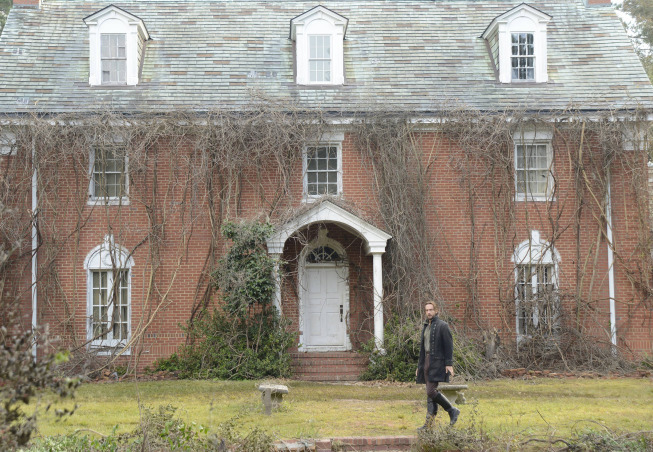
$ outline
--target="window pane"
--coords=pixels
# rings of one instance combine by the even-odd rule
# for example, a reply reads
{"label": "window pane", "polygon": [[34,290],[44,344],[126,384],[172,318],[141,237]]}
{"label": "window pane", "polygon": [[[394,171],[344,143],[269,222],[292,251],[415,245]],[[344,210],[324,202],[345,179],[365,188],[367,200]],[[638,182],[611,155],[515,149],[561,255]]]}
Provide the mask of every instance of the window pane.
{"label": "window pane", "polygon": [[102,75],[102,83],[124,83],[126,79],[126,34],[102,34],[100,38],[101,50],[100,54]]}

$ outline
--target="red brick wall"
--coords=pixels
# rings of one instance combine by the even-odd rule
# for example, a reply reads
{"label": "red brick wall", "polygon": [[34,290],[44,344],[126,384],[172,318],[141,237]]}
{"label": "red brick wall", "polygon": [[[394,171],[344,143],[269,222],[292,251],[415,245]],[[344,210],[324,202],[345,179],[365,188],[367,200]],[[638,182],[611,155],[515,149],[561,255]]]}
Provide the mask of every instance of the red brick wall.
{"label": "red brick wall", "polygon": [[[238,197],[232,196],[220,207],[216,200],[211,221],[209,197],[219,198],[218,190],[229,193],[216,177],[210,194],[203,179],[189,180],[188,153],[174,153],[166,143],[159,143],[142,166],[132,168],[129,206],[91,206],[86,203],[87,176],[72,163],[59,165],[57,179],[41,195],[41,233],[43,242],[51,244],[39,251],[41,286],[39,302],[39,324],[50,324],[50,332],[70,347],[80,347],[86,339],[87,274],[83,267],[84,258],[111,231],[117,243],[134,252],[131,284],[132,330],[143,332],[129,358],[141,368],[175,351],[186,340],[180,325],[185,323],[200,302],[208,283],[208,273],[226,247],[217,230],[222,218],[263,218],[271,213],[279,182],[273,167],[259,185],[255,171],[242,173]],[[420,133],[418,142],[431,155],[431,186],[426,210],[430,236],[433,268],[447,314],[474,329],[498,328],[504,338],[515,339],[512,251],[536,229],[546,241],[556,232],[554,245],[560,256],[558,281],[567,311],[572,312],[576,304],[573,296],[579,283],[585,308],[579,321],[602,341],[608,341],[609,318],[607,244],[600,230],[605,227],[595,198],[584,189],[579,229],[574,221],[578,210],[574,171],[570,164],[568,143],[556,134],[554,165],[557,183],[556,200],[552,202],[512,202],[513,181],[493,186],[503,191],[493,196],[491,180],[505,177],[506,169],[498,167],[485,174],[477,165],[467,180],[461,176],[460,161],[463,151],[458,144],[437,133]],[[652,353],[653,328],[650,313],[633,281],[634,275],[646,268],[641,250],[637,248],[642,233],[632,176],[646,169],[645,163],[623,154],[612,165],[613,228],[618,257],[615,267],[617,308],[617,330],[620,345],[636,353]],[[372,337],[371,256],[365,256],[363,239],[337,226],[327,224],[329,235],[344,246],[349,257],[350,337],[355,349]],[[360,211],[364,218],[383,228],[370,163],[356,148],[351,134],[347,133],[343,144],[343,201]],[[301,250],[297,240],[288,240],[282,257],[288,261],[282,294],[283,313],[298,326],[297,257]],[[25,318],[29,318],[29,258],[24,256],[13,269],[19,273],[5,289],[21,286]],[[301,162],[297,160],[290,189],[294,208],[302,206]],[[471,234],[470,186],[474,193],[474,256],[470,255]],[[29,187],[23,187],[23,196],[14,197],[20,210],[29,207]],[[313,226],[304,233],[311,239],[318,229]],[[470,279],[470,262],[476,262],[476,274]],[[586,156],[588,173],[597,170]],[[496,209],[498,198],[508,203]],[[583,271],[577,275],[579,255]],[[475,305],[469,300],[473,292],[477,297]],[[217,248],[211,253],[212,239]],[[580,229],[580,243],[575,237]]]}

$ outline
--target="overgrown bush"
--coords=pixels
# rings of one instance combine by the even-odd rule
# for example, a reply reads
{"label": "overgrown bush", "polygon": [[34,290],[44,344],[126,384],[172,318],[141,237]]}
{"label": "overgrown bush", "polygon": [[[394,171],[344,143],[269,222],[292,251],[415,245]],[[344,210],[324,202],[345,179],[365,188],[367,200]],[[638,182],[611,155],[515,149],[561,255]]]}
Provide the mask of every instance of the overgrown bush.
{"label": "overgrown bush", "polygon": [[224,303],[189,323],[186,327],[190,343],[181,349],[178,355],[159,361],[157,365],[157,370],[179,370],[181,378],[258,379],[268,376],[275,377],[285,377],[290,375],[290,356],[287,351],[295,342],[296,335],[288,331],[289,321],[281,318],[272,303],[275,287],[273,271],[274,263],[263,245],[273,230],[271,224],[251,223],[226,223],[222,229],[224,236],[232,240],[233,244],[213,274],[216,288],[220,290]]}
{"label": "overgrown bush", "polygon": [[192,423],[187,423],[175,416],[177,408],[171,405],[165,405],[157,408],[143,407],[140,426],[132,432],[117,434],[115,427],[111,434],[99,437],[91,437],[86,434],[78,436],[74,434],[49,437],[35,441],[27,451],[32,452],[106,452],[151,451],[217,451],[244,452],[269,452],[273,450],[273,438],[257,427],[245,435],[235,431],[236,417],[219,425],[217,433],[209,433],[206,427]]}
{"label": "overgrown bush", "polygon": [[280,318],[276,310],[267,306],[260,311],[244,316],[235,315],[222,308],[218,307],[210,314],[194,322],[187,331],[195,338],[195,342],[182,348],[178,354],[158,362],[156,370],[180,370],[179,378],[255,379],[259,379],[267,376],[274,377],[290,377],[290,356],[286,350],[295,343],[295,334],[285,330],[290,322]]}
{"label": "overgrown bush", "polygon": [[618,434],[607,430],[594,431],[590,430],[574,434],[572,438],[563,442],[567,444],[565,451],[582,452],[588,451],[597,452],[648,452],[653,450],[653,432],[633,432],[622,434]]}
{"label": "overgrown bush", "polygon": [[363,352],[369,354],[369,363],[367,368],[360,378],[366,380],[415,381],[415,372],[419,358],[421,322],[401,321],[397,315],[393,315],[385,325],[384,338],[384,349],[385,353],[381,354],[375,348],[374,338],[362,346]]}
{"label": "overgrown bush", "polygon": [[[29,415],[23,411],[23,407],[47,390],[51,391],[61,398],[72,398],[76,389],[80,384],[79,379],[60,378],[55,370],[56,365],[67,359],[67,355],[63,353],[56,354],[41,358],[35,361],[32,355],[32,345],[35,338],[31,331],[16,335],[9,335],[6,327],[2,326],[0,330],[0,340],[2,344],[0,350],[0,450],[8,450],[27,444],[37,427],[36,423],[38,413],[36,409]],[[65,409],[54,412],[60,417],[72,413],[72,411]],[[51,408],[48,404],[46,411]]]}
{"label": "overgrown bush", "polygon": [[[375,350],[375,344],[373,339],[363,346],[363,351],[369,355],[369,363],[367,368],[360,378],[364,380],[384,380],[410,382],[415,380],[415,371],[418,364],[421,340],[420,334],[422,330],[423,324],[420,319],[400,319],[398,315],[393,315],[385,326],[384,337],[384,353],[382,354]],[[452,329],[454,340],[454,368],[456,374],[472,377],[487,375],[485,361],[472,340]]]}

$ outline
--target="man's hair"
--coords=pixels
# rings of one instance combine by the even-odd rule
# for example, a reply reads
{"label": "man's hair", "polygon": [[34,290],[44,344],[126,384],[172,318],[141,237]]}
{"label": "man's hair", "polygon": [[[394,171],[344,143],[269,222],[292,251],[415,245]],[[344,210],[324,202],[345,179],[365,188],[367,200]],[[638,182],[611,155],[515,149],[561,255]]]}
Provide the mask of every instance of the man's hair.
{"label": "man's hair", "polygon": [[428,301],[424,303],[424,307],[425,309],[428,304],[432,305],[434,309],[437,309],[435,303],[431,301]]}

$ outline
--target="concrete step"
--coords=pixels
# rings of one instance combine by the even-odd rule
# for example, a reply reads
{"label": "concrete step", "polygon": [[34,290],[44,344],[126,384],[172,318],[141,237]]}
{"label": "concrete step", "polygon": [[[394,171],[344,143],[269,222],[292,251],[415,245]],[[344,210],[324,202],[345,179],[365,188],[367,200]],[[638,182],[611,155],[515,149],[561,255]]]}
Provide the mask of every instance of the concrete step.
{"label": "concrete step", "polygon": [[408,451],[417,438],[413,436],[382,436],[378,437],[347,437],[331,438],[311,440],[294,440],[280,441],[275,443],[275,449],[279,451],[298,452],[302,451],[323,452],[329,452],[333,450],[344,451],[381,451],[391,452]]}

